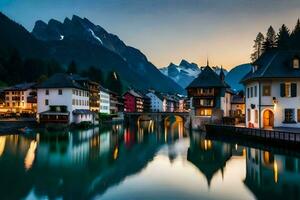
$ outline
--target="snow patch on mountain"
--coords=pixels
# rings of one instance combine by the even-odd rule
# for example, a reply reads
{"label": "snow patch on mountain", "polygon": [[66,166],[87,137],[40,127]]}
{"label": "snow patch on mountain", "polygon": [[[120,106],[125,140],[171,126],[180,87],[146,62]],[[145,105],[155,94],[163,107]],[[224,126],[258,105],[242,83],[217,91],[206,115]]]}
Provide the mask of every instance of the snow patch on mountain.
{"label": "snow patch on mountain", "polygon": [[103,43],[101,39],[97,36],[96,35],[92,29],[88,29],[88,30],[91,34],[93,38],[94,38],[101,43],[102,46],[103,44]]}
{"label": "snow patch on mountain", "polygon": [[64,35],[60,35],[60,40],[63,40],[64,39]]}
{"label": "snow patch on mountain", "polygon": [[[182,87],[185,88],[196,78],[198,77],[198,76],[201,72],[201,68],[199,68],[197,64],[193,63],[189,63],[188,61],[184,60],[182,60],[179,65],[176,65],[172,63],[167,67],[162,68],[160,69],[161,73],[168,77],[172,79],[178,84]],[[212,67],[213,70],[218,74],[220,73],[221,69],[220,67]],[[226,76],[227,72],[227,71],[223,69]]]}

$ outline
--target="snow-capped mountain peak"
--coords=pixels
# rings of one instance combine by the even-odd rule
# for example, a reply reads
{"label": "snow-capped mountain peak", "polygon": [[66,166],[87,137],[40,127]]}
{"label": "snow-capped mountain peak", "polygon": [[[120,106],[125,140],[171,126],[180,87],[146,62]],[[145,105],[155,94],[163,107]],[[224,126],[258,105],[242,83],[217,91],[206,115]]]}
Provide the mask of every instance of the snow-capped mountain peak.
{"label": "snow-capped mountain peak", "polygon": [[[199,68],[197,64],[193,63],[191,63],[183,59],[180,63],[181,64],[177,65],[172,63],[170,63],[168,67],[161,68],[160,71],[166,76],[167,76],[172,79],[178,84],[182,87],[185,88],[201,73],[201,68]],[[220,73],[221,69],[221,68],[216,66],[211,68],[218,74]],[[227,71],[223,69],[226,76],[227,72]]]}

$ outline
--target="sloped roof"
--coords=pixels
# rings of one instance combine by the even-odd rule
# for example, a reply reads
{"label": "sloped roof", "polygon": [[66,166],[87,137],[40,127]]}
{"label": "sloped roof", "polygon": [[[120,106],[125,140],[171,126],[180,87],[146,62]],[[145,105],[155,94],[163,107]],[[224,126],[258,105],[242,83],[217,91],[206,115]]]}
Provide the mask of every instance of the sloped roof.
{"label": "sloped roof", "polygon": [[23,83],[15,85],[5,89],[5,91],[24,91],[26,90],[34,87],[36,83],[32,83],[34,82],[30,83]]}
{"label": "sloped roof", "polygon": [[88,88],[82,86],[78,83],[69,75],[61,73],[57,73],[59,74],[55,74],[49,78],[49,79],[38,85],[37,84],[37,88],[76,88],[84,90],[88,90]]}
{"label": "sloped roof", "polygon": [[258,60],[251,65],[256,66],[257,66],[257,70],[255,72],[251,71],[247,74],[245,75],[241,81],[241,83],[244,83],[248,81],[267,78],[300,78],[300,69],[294,69],[292,65],[292,63],[294,58],[299,58],[300,60],[300,51],[292,50],[274,50],[264,53]]}
{"label": "sloped roof", "polygon": [[206,66],[203,70],[198,76],[197,78],[193,80],[187,88],[206,87],[223,87],[228,88],[229,86],[226,82],[221,80],[219,76],[208,66]]}

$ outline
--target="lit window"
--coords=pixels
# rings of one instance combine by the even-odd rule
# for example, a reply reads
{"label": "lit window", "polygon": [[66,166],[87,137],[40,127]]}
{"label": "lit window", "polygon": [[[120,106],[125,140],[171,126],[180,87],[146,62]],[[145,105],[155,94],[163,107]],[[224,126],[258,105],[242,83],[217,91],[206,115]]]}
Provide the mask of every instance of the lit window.
{"label": "lit window", "polygon": [[290,97],[291,95],[291,84],[289,83],[285,83],[285,95],[286,97]]}
{"label": "lit window", "polygon": [[199,116],[211,116],[212,114],[212,109],[197,109],[196,115]]}
{"label": "lit window", "polygon": [[295,58],[293,61],[293,68],[295,69],[299,69],[299,59]]}
{"label": "lit window", "polygon": [[255,110],[255,123],[258,123],[258,110]]}

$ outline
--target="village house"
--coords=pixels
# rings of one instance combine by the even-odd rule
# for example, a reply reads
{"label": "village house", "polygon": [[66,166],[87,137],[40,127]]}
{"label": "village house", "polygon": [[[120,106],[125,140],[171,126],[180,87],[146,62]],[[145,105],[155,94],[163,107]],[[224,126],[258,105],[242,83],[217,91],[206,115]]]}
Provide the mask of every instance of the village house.
{"label": "village house", "polygon": [[231,105],[230,116],[235,117],[244,117],[245,115],[245,98],[244,96],[239,94],[235,94],[234,96],[233,94],[231,101]]}
{"label": "village house", "polygon": [[112,91],[109,91],[110,97],[110,113],[113,114],[117,114],[118,112],[118,94]]}
{"label": "village house", "polygon": [[191,108],[193,123],[194,128],[201,127],[204,123],[211,122],[221,122],[223,117],[229,116],[231,107],[231,97],[233,92],[230,90],[230,86],[223,80],[225,76],[222,69],[220,75],[218,75],[208,66],[206,66],[195,80],[191,82],[187,89],[188,96],[191,100]]}
{"label": "village house", "polygon": [[110,92],[109,90],[105,88],[100,85],[100,113],[106,114],[110,114]]}
{"label": "village house", "polygon": [[11,87],[5,89],[5,107],[7,112],[12,113],[24,113],[35,114],[37,111],[37,94],[35,86],[35,83],[21,83],[23,84],[18,84]]}
{"label": "village house", "polygon": [[163,110],[163,103],[164,99],[163,95],[156,91],[152,90],[150,90],[146,95],[150,98],[151,102],[151,112],[162,112]]}
{"label": "village house", "polygon": [[66,74],[56,74],[51,77],[47,80],[37,86],[37,102],[38,112],[37,118],[40,123],[65,123],[69,124],[73,123],[77,124],[81,122],[93,122],[93,113],[89,109],[89,91],[88,87],[84,87],[77,82],[70,76]]}
{"label": "village house", "polygon": [[143,96],[137,92],[132,89],[123,94],[124,100],[124,111],[127,112],[143,112],[144,110]]}
{"label": "village house", "polygon": [[86,87],[88,88],[89,92],[89,109],[94,112],[97,113],[99,112],[100,104],[100,97],[99,93],[100,89],[99,90],[100,84],[98,83],[90,80],[86,77],[82,77],[76,74],[75,75],[71,75],[72,80],[73,79],[81,85],[81,86]]}
{"label": "village house", "polygon": [[300,51],[287,51],[270,51],[262,55],[257,61],[252,64],[252,71],[247,74],[241,81],[244,84],[246,93],[246,126],[256,128],[266,128],[281,127],[300,128]]}

